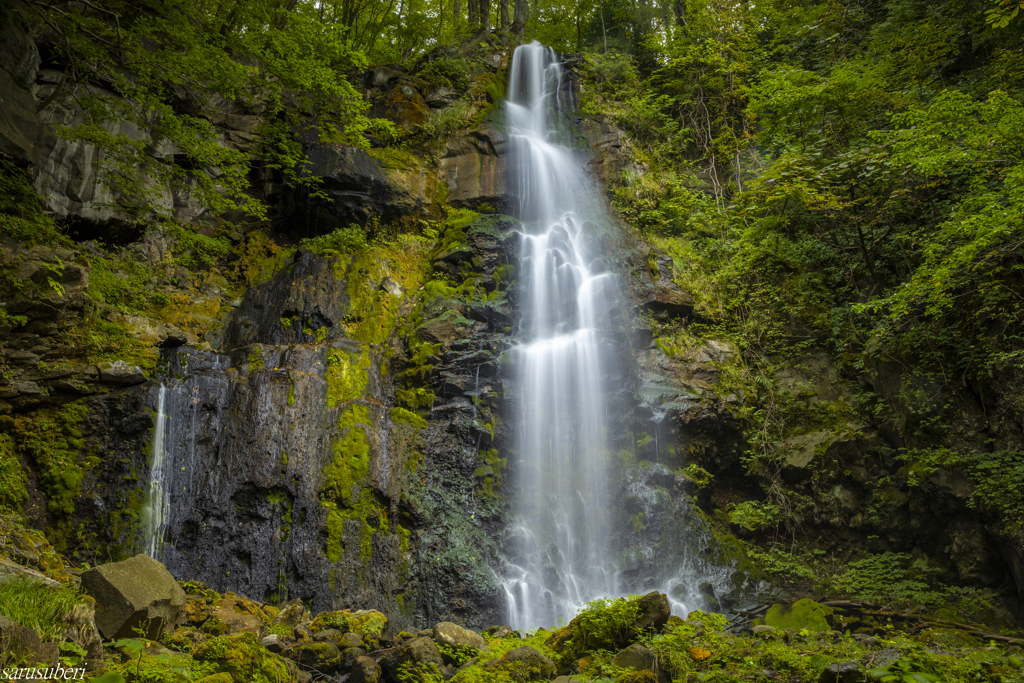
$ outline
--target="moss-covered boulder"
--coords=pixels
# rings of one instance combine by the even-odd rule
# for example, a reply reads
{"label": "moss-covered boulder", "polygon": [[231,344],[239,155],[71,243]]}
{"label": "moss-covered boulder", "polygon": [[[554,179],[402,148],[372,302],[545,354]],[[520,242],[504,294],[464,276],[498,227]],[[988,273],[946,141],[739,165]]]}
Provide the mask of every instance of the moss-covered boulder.
{"label": "moss-covered boulder", "polygon": [[355,633],[362,637],[369,636],[376,638],[380,636],[387,624],[387,617],[381,612],[374,610],[362,610],[354,611],[342,610],[344,611],[322,612],[313,621],[308,624],[308,629],[314,633],[330,629],[338,630],[343,634],[350,632]]}
{"label": "moss-covered boulder", "polygon": [[417,669],[437,667],[439,669],[443,664],[442,656],[432,639],[425,637],[418,637],[407,641],[397,648],[393,648],[382,657],[379,663],[386,677],[391,680],[399,680],[400,670],[412,667]]}
{"label": "moss-covered boulder", "polygon": [[478,649],[486,647],[486,642],[483,637],[471,630],[462,627],[451,622],[441,622],[436,624],[433,630],[433,637],[436,642],[459,647]]}
{"label": "moss-covered boulder", "polygon": [[283,656],[296,662],[304,668],[311,669],[327,674],[339,672],[341,665],[341,652],[335,644],[330,642],[315,642],[311,643],[303,643],[290,647],[283,652]]}
{"label": "moss-covered boulder", "polygon": [[253,633],[242,633],[213,638],[195,648],[193,656],[196,660],[215,663],[220,672],[229,674],[235,683],[279,683],[286,682],[295,683],[298,671],[295,664],[266,650]]}
{"label": "moss-covered boulder", "polygon": [[764,618],[763,623],[778,629],[790,629],[796,631],[829,631],[831,627],[827,619],[833,612],[832,608],[820,604],[810,599],[805,598],[791,604],[774,604],[768,611]]}
{"label": "moss-covered boulder", "polygon": [[226,626],[228,633],[250,632],[261,638],[266,632],[267,626],[273,620],[259,605],[250,599],[228,592],[212,611],[211,618],[216,619]]}

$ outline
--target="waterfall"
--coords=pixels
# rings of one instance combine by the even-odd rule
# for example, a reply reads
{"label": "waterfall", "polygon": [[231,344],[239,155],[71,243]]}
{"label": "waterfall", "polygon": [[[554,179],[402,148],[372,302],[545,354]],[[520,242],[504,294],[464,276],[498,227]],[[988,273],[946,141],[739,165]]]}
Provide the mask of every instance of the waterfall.
{"label": "waterfall", "polygon": [[167,428],[167,418],[165,406],[166,386],[161,382],[158,395],[157,413],[152,443],[152,464],[150,470],[150,481],[143,513],[143,546],[146,553],[151,557],[159,560],[162,539],[169,511],[169,502],[165,485],[166,468],[164,463],[166,451],[165,440]]}
{"label": "waterfall", "polygon": [[615,276],[599,267],[594,243],[601,228],[609,226],[609,216],[580,159],[559,140],[568,136],[561,129],[561,68],[554,51],[535,42],[517,48],[512,59],[507,107],[511,190],[518,202],[514,209],[524,226],[521,251],[519,343],[513,348],[514,370],[519,397],[515,442],[516,521],[508,546],[504,584],[513,628],[532,629],[570,620],[585,602],[619,594],[614,550],[611,546],[608,482],[607,392],[622,381],[610,312],[617,307],[618,287]]}

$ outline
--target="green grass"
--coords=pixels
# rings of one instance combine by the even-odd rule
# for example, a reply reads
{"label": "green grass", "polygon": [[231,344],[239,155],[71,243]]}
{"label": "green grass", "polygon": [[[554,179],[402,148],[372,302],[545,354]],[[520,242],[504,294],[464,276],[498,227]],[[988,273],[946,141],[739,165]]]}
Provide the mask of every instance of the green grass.
{"label": "green grass", "polygon": [[[17,579],[0,584],[0,614],[36,632],[43,641],[57,642],[61,640],[64,632],[69,626],[77,605],[85,605],[85,599],[71,587],[64,585],[53,587],[25,579]],[[12,665],[17,664],[13,653],[0,651],[0,665]]]}

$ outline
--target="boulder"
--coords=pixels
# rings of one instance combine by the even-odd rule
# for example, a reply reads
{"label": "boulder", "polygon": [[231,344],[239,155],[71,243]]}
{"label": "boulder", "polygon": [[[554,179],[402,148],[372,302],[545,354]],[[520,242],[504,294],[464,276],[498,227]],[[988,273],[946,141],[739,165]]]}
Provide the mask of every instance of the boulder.
{"label": "boulder", "polygon": [[313,643],[302,643],[291,647],[283,652],[282,656],[297,662],[302,667],[329,674],[338,672],[341,667],[341,652],[335,644],[328,642],[315,642]]}
{"label": "boulder", "polygon": [[633,644],[617,653],[611,662],[616,667],[641,671],[650,671],[656,676],[659,683],[671,683],[671,676],[659,667],[657,657],[653,650],[638,644]]}
{"label": "boulder", "polygon": [[146,638],[157,639],[165,628],[172,628],[182,613],[186,602],[186,595],[173,577],[161,563],[145,555],[138,555],[125,561],[98,566],[83,573],[81,579],[82,588],[96,600],[96,625],[104,639],[113,639],[134,636],[136,627],[144,627]]}
{"label": "boulder", "polygon": [[344,671],[351,670],[358,658],[367,655],[367,651],[362,647],[343,647],[341,650],[341,670]]}
{"label": "boulder", "polygon": [[409,640],[387,652],[379,661],[383,673],[391,680],[398,680],[399,668],[404,664],[436,665],[439,669],[443,664],[442,655],[431,638],[421,636]]}
{"label": "boulder", "polygon": [[494,625],[485,629],[483,633],[492,637],[500,639],[510,637],[515,633],[511,627],[506,625]]}
{"label": "boulder", "polygon": [[835,663],[826,666],[818,679],[818,683],[863,683],[865,676],[861,670],[857,662],[851,661]]}
{"label": "boulder", "polygon": [[671,615],[671,607],[666,594],[655,591],[645,595],[639,600],[640,614],[631,627],[636,630],[655,628],[659,628],[665,625]]}
{"label": "boulder", "polygon": [[308,613],[304,605],[299,599],[288,602],[274,618],[272,622],[276,625],[282,625],[294,628],[295,626],[304,621],[308,620]]}
{"label": "boulder", "polygon": [[427,321],[415,329],[414,333],[417,338],[427,342],[447,344],[455,340],[468,337],[472,331],[472,321],[461,316],[457,311],[450,310],[437,317]]}
{"label": "boulder", "polygon": [[289,645],[286,641],[276,634],[271,634],[261,639],[261,644],[269,651],[276,654],[282,653]]}
{"label": "boulder", "polygon": [[375,660],[367,656],[360,656],[354,661],[349,678],[349,683],[378,683],[381,677],[382,670]]}
{"label": "boulder", "polygon": [[484,669],[493,669],[498,671],[516,669],[519,676],[518,680],[544,681],[551,680],[555,676],[557,669],[553,661],[531,646],[522,646],[508,652],[500,658],[491,660],[484,665]]}
{"label": "boulder", "polygon": [[478,649],[486,647],[486,642],[483,637],[471,630],[462,627],[450,622],[441,622],[435,625],[433,632],[433,639],[438,643],[444,643],[448,645]]}
{"label": "boulder", "polygon": [[778,603],[771,606],[764,618],[764,624],[780,629],[791,629],[798,632],[802,630],[813,631],[830,631],[831,627],[826,619],[833,611],[830,607],[824,606],[812,600],[806,598],[793,603]]}
{"label": "boulder", "polygon": [[362,638],[357,633],[349,632],[340,637],[339,647],[361,647],[363,644]]}
{"label": "boulder", "polygon": [[246,611],[249,601],[242,599],[235,599],[226,597],[217,604],[211,616],[217,619],[227,627],[227,633],[249,632],[260,638],[266,633],[266,625],[260,617]]}
{"label": "boulder", "polygon": [[234,681],[292,681],[296,679],[298,671],[294,663],[276,654],[269,652],[252,633],[241,633],[233,635],[216,637],[198,645],[192,653],[194,659],[203,662],[213,662],[219,669],[218,673],[228,673]]}
{"label": "boulder", "polygon": [[1,615],[0,616],[0,642],[3,646],[2,651],[6,653],[12,653],[26,664],[53,664],[57,662],[58,648],[57,643],[43,643],[35,631]]}
{"label": "boulder", "polygon": [[314,634],[327,629],[337,630],[342,634],[353,632],[360,636],[366,636],[379,637],[387,625],[387,617],[381,612],[374,610],[362,610],[354,611],[342,610],[344,611],[323,612],[319,614],[308,625],[309,630]]}
{"label": "boulder", "polygon": [[119,386],[131,386],[144,383],[147,379],[140,366],[132,366],[124,361],[119,360],[112,362],[104,362],[99,364],[98,368],[101,382],[108,384]]}

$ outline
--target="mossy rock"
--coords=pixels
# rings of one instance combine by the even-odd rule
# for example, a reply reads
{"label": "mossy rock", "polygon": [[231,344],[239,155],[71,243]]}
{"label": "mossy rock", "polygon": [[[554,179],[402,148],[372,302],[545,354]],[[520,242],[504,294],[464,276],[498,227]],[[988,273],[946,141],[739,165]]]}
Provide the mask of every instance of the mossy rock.
{"label": "mossy rock", "polygon": [[197,646],[193,653],[195,660],[215,663],[220,671],[217,673],[228,673],[234,683],[270,683],[295,682],[297,678],[297,667],[283,658],[267,651],[253,633],[241,633],[234,635],[217,637]]}
{"label": "mossy rock", "polygon": [[343,633],[353,632],[362,637],[370,636],[377,639],[382,633],[387,623],[387,617],[381,612],[374,610],[360,610],[353,612],[344,609],[343,611],[325,612],[319,614],[307,627],[314,633],[328,629],[335,629]]}
{"label": "mossy rock", "polygon": [[283,652],[284,656],[296,662],[305,668],[312,669],[324,673],[335,673],[341,668],[341,654],[339,649],[333,642],[315,642],[313,643],[303,643],[289,648]]}
{"label": "mossy rock", "polygon": [[832,608],[820,604],[810,599],[805,598],[790,604],[775,604],[768,611],[763,621],[766,625],[781,629],[790,629],[798,632],[803,630],[812,631],[827,631],[831,629],[827,619],[833,612]]}
{"label": "mossy rock", "polygon": [[231,675],[225,672],[221,672],[219,673],[213,674],[200,679],[196,683],[234,683]]}

